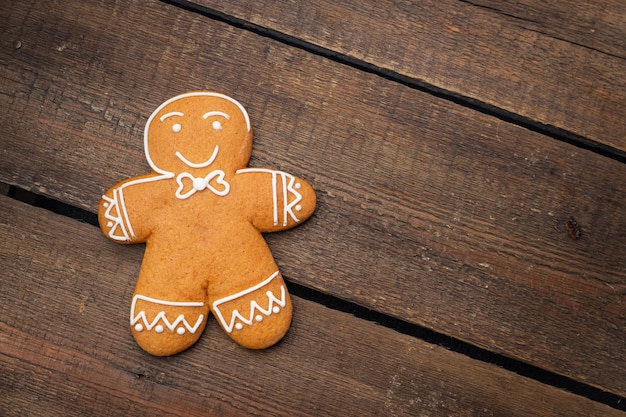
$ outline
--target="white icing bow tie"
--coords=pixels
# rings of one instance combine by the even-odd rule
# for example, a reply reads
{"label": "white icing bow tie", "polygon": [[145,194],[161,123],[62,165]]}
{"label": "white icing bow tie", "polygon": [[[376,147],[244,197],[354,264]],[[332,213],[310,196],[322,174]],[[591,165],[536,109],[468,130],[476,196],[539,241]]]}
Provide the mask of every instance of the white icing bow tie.
{"label": "white icing bow tie", "polygon": [[[175,194],[178,199],[186,199],[190,197],[198,191],[208,189],[218,196],[224,196],[228,194],[230,190],[230,185],[225,179],[225,173],[221,170],[215,170],[204,177],[195,177],[186,172],[180,174],[175,178],[179,186]],[[216,188],[210,183],[215,179],[216,184],[223,186],[222,191]],[[185,190],[189,186],[192,188]]]}

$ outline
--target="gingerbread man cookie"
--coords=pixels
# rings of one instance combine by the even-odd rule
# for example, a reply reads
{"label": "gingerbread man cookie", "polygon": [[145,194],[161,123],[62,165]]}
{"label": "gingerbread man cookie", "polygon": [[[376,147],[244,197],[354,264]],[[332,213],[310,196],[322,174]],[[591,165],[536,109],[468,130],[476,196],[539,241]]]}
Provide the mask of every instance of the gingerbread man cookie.
{"label": "gingerbread man cookie", "polygon": [[147,121],[144,133],[145,155],[153,173],[120,182],[105,193],[99,207],[100,227],[108,238],[119,243],[147,243],[130,310],[130,329],[137,343],[146,351],[157,356],[171,355],[185,350],[197,341],[204,329],[211,311],[225,332],[240,345],[253,349],[266,348],[278,342],[288,330],[292,314],[292,305],[286,286],[270,251],[261,233],[288,229],[311,217],[316,201],[315,192],[307,182],[288,173],[272,169],[247,167],[252,150],[252,130],[248,114],[241,104],[229,97],[219,93],[200,91],[183,94],[166,101],[154,111]]}

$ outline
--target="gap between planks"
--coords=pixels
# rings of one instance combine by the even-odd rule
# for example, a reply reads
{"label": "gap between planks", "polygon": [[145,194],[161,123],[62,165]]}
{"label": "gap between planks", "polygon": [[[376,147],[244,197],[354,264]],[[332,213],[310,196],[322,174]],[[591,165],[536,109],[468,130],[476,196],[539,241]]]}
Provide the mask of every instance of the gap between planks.
{"label": "gap between planks", "polygon": [[[607,405],[618,410],[626,411],[626,398],[602,390],[575,380],[505,356],[494,353],[471,344],[406,321],[384,314],[291,281],[287,281],[288,288],[292,295],[337,311],[350,314],[356,317],[412,337],[427,343],[443,347],[450,351],[461,354],[470,358],[487,364],[494,365],[544,384],[567,391],[590,400]],[[38,208],[42,208],[51,212],[98,227],[97,215],[86,210],[6,184],[0,182],[0,193],[16,200]]]}
{"label": "gap between planks", "polygon": [[225,23],[237,28],[247,30],[253,33],[311,53],[357,70],[379,76],[385,79],[432,95],[437,98],[449,101],[455,104],[544,135],[554,139],[626,164],[626,151],[611,145],[590,139],[578,133],[546,123],[541,122],[490,103],[486,101],[434,85],[416,77],[405,75],[395,70],[383,67],[328,48],[274,29],[257,24],[189,0],[159,0],[163,3]]}
{"label": "gap between planks", "polygon": [[[80,163],[79,168],[79,173],[81,181],[80,181],[79,185],[71,181],[69,181],[70,177],[69,179],[67,175],[69,173],[74,174],[75,172],[76,171],[67,170],[66,172],[62,172],[60,177],[53,176],[55,175],[48,175],[48,171],[44,177],[44,178],[49,179],[51,180],[46,184],[43,185],[45,186],[50,186],[54,188],[55,186],[55,182],[56,180],[58,185],[59,181],[58,183],[59,179],[60,178],[60,183],[64,184],[64,187],[61,193],[57,192],[57,190],[49,190],[51,189],[46,190],[42,187],[36,183],[34,187],[33,184],[29,184],[28,181],[24,182],[20,182],[25,188],[32,189],[37,189],[41,191],[39,192],[45,193],[55,198],[58,198],[64,201],[67,196],[71,202],[75,202],[77,196],[81,196],[78,198],[82,198],[88,202],[97,201],[96,196],[96,194],[93,195],[93,200],[89,195],[90,186],[92,186],[91,189],[93,192],[93,185],[95,182],[96,186],[95,189],[98,189],[105,183],[104,178],[106,177],[98,177],[98,180],[94,182],[94,181],[89,181],[89,178],[83,178],[84,171],[83,173],[82,167],[85,165]],[[518,344],[520,341],[523,348],[524,349],[519,349],[520,346],[519,343],[517,347],[510,343],[507,345],[505,350],[500,350],[500,353],[507,355],[510,353],[511,354],[516,353],[514,352],[520,353],[521,351],[522,355],[523,356],[517,356],[519,357],[526,358],[523,360],[528,361],[532,361],[537,358],[536,353],[538,353],[542,356],[545,352],[534,352],[530,349],[537,346],[533,346],[529,343],[528,347],[527,349],[524,345],[527,339],[523,339],[525,340],[518,341]],[[328,193],[328,198],[334,198],[334,197],[331,193],[331,189],[333,194],[337,194],[337,189],[336,191],[335,186],[338,184],[325,182],[320,182],[320,185],[321,189],[326,190]],[[516,236],[516,233],[520,231],[519,228],[524,234],[524,239],[528,232],[532,232],[534,230],[524,227],[520,228],[516,224],[514,229],[508,228],[504,230],[507,232],[514,232],[514,236]],[[83,102],[82,99],[86,99],[87,100],[94,95],[87,90],[88,91],[81,91],[82,94],[80,95],[78,100],[76,101],[87,105],[88,101]],[[390,181],[392,180],[387,178],[385,180],[390,182],[386,184],[378,184],[382,186],[386,186],[388,187],[390,192],[401,189],[401,188],[396,187],[397,185],[394,181]],[[167,24],[167,27],[169,27],[171,23],[172,16],[171,16],[173,11],[175,15],[176,10],[167,10],[167,12],[166,21],[163,22]],[[201,19],[197,19],[197,15],[194,19],[186,19],[179,17],[177,21],[180,22],[182,18],[182,20],[187,20],[187,21],[184,26],[183,30],[186,31],[188,30],[188,25],[190,24],[189,20],[203,20]],[[560,370],[557,372],[566,373],[567,375],[568,370],[573,368],[569,365],[567,366],[561,366],[556,369]],[[245,84],[237,80],[237,84],[231,84],[227,89],[230,91],[236,91],[235,85],[236,86],[237,86]],[[455,230],[454,233],[458,233],[455,235],[451,237],[456,238],[462,237],[465,229],[460,229],[462,230]],[[556,360],[559,365],[561,365],[561,364],[560,360],[562,356],[561,354],[558,354],[551,357],[550,360]],[[368,219],[372,220],[373,216],[368,215],[371,213],[365,213],[362,211],[364,210],[359,210],[358,206],[356,206],[356,211],[357,213],[361,214],[366,214]],[[481,346],[489,346],[489,350],[493,346],[495,350],[501,348],[501,346],[497,344],[484,344]],[[63,103],[69,103],[71,95],[67,95],[67,96],[59,98]],[[619,378],[615,378],[614,376],[607,375],[607,379],[608,378],[612,379],[606,382],[611,384],[611,380],[615,381],[619,382]],[[127,172],[127,167],[123,166],[123,164],[118,164],[121,166],[117,168],[121,171],[118,172]],[[397,225],[394,223],[394,232],[396,232],[395,227],[396,225],[398,229],[406,223],[400,222],[398,222]],[[397,310],[392,313],[389,314],[393,314],[404,317],[403,312],[398,312],[398,310]],[[71,84],[65,87],[66,91],[72,91],[72,87],[70,86],[74,84],[74,83]],[[101,103],[97,98],[93,103],[89,101],[89,105],[94,103],[97,105],[101,104]],[[583,187],[582,188],[583,194],[584,194],[591,190],[591,189]],[[378,228],[374,230],[377,234],[378,233],[384,230],[388,230],[385,228],[382,229]],[[460,334],[457,329],[453,329],[453,334],[459,337],[459,333]],[[332,206],[328,200],[327,198],[324,202],[329,204],[325,207],[328,208],[332,207]],[[191,82],[197,83],[198,82],[198,78],[197,77],[193,78],[192,76]],[[93,47],[90,49],[86,49],[89,50],[100,50],[100,46],[95,46],[97,47]],[[77,187],[73,190],[68,191],[68,190],[65,186]],[[584,363],[588,361],[588,359],[587,355],[580,355],[586,360],[582,363]],[[552,342],[552,346],[558,351],[559,348],[560,347],[553,343]],[[354,293],[349,293],[349,291],[346,291],[346,296],[354,296]],[[190,62],[185,62],[186,66],[187,65],[191,68],[194,68],[193,67]],[[52,123],[52,126],[58,126],[57,122],[55,119]],[[22,180],[25,178],[30,179],[33,177],[24,175],[24,177],[19,179]],[[329,288],[324,286],[328,283],[321,283],[325,285],[322,285],[317,288]],[[347,147],[346,143],[351,143],[349,142],[343,142],[344,146],[346,146],[346,149],[351,150],[349,149],[351,148]],[[111,124],[114,126],[116,125],[116,121],[115,117],[113,121]],[[124,123],[126,123],[126,127],[128,127],[128,119],[124,119]],[[590,362],[595,365],[595,362],[593,362],[593,358],[589,358],[589,362]],[[567,343],[561,343],[561,346],[569,346],[569,344]],[[203,24],[206,24],[211,25],[211,22],[203,21]],[[543,172],[537,172],[536,168],[533,172],[533,177],[535,172],[536,173],[540,174]],[[94,168],[91,172],[98,172],[98,168]],[[418,315],[420,316],[415,316],[417,317],[421,320],[424,316],[422,315]],[[227,25],[217,25],[220,26],[225,26],[221,29],[227,29]],[[217,52],[215,58],[219,58],[221,56]],[[579,196],[572,196],[575,198],[571,201],[577,200]],[[542,367],[546,367],[546,362],[542,362]],[[586,377],[581,380],[590,381],[591,383],[591,379],[587,379]],[[401,231],[397,231],[399,232],[401,238],[404,236]],[[80,40],[76,40],[79,44],[84,46],[86,46],[82,44]],[[355,208],[354,206],[348,206],[349,210]],[[496,133],[496,134],[499,132],[500,124],[497,125],[498,129]],[[355,156],[354,154],[350,155],[351,154],[347,154],[346,157]],[[550,153],[549,156],[555,157],[554,153]],[[341,70],[341,68],[331,68],[334,70]],[[531,137],[530,140],[531,143],[536,143],[536,141],[533,141]],[[510,338],[510,334],[507,334],[506,337],[510,339],[507,340],[511,340]],[[267,157],[267,153],[264,154],[262,150],[260,155],[266,155]],[[363,302],[363,298],[358,300],[359,303]],[[490,326],[488,329],[490,330],[496,326]],[[466,131],[464,134],[465,136],[469,137],[469,136]],[[604,159],[602,158],[590,158],[595,161],[595,159]],[[376,226],[380,226],[384,224],[380,224],[376,223],[375,222]],[[418,239],[414,241],[419,244],[420,240]],[[493,306],[489,304],[488,305],[488,306],[496,308],[498,306]],[[52,102],[55,103],[59,103],[59,101],[55,102],[53,97]],[[570,172],[574,173],[576,171],[568,171],[568,176]],[[407,310],[407,312],[413,314],[413,312],[409,310]],[[338,242],[337,241],[338,245],[340,245],[344,242]],[[383,246],[382,249],[388,248],[388,246]],[[529,334],[528,337],[533,337],[533,334]],[[145,55],[143,49],[142,50],[142,56]],[[45,61],[47,66],[49,66],[49,62]],[[493,291],[491,289],[489,292],[493,295]],[[401,121],[404,117],[398,117]],[[459,174],[456,171],[451,174]],[[560,314],[557,318],[557,320],[561,318]],[[547,365],[549,365],[554,362],[548,362]],[[469,165],[470,168],[476,166],[472,165]],[[621,345],[620,348],[617,352],[621,352]],[[622,362],[618,362],[617,365],[619,366]],[[236,32],[246,32],[244,31],[236,30],[238,31]],[[324,59],[320,59],[317,61],[324,61]],[[46,131],[48,130],[48,126],[46,124]],[[535,222],[531,222],[532,225],[535,225]],[[465,271],[462,269],[460,269],[460,273],[461,272]],[[182,85],[186,85],[184,82],[180,84]],[[120,125],[118,126],[123,126],[120,120]],[[581,189],[580,185],[577,189],[579,190]],[[361,209],[365,209],[365,207],[361,206]],[[431,207],[427,210],[432,210],[433,208]],[[600,226],[605,224],[600,222]],[[55,60],[57,58],[53,58],[53,61],[56,62]],[[133,95],[136,91],[137,90],[133,90]],[[474,197],[476,196],[469,195],[469,197]],[[480,337],[482,335],[478,332],[477,332]],[[63,123],[66,123],[67,120],[64,120]],[[594,334],[592,328],[591,334]],[[49,167],[53,169],[54,169],[54,166]],[[539,233],[542,237],[544,234]],[[163,7],[165,13],[165,11],[166,7]],[[116,43],[114,42],[108,42],[114,44]],[[227,65],[232,65],[232,63],[228,64],[227,62]],[[26,136],[30,137],[30,133]],[[15,147],[19,149],[19,145]],[[612,184],[611,180],[608,184]],[[461,191],[460,195],[464,195]],[[513,213],[511,213],[517,215],[517,212]],[[459,243],[461,244],[464,242],[460,241]],[[352,298],[350,299],[354,300],[357,298]],[[485,301],[489,301],[489,299],[485,299]],[[593,365],[589,368],[589,369],[593,368]],[[119,31],[119,28],[114,29]],[[53,70],[56,67],[52,66]],[[154,92],[154,89],[149,91]],[[285,151],[284,155],[288,154]],[[463,161],[463,158],[460,158],[461,161]],[[616,188],[621,190],[621,188],[617,187]],[[332,284],[332,281],[329,281],[330,284]],[[487,291],[482,292],[487,294]],[[520,312],[517,310],[516,309],[516,313]],[[176,25],[174,25],[174,30],[176,27]],[[99,97],[98,93],[95,95]],[[613,166],[619,164],[612,164]],[[568,208],[570,203],[568,201]],[[412,242],[415,240],[408,240]],[[400,243],[397,241],[395,241],[395,243]],[[472,327],[472,332],[474,332],[474,330]],[[539,340],[540,345],[541,344],[541,340]],[[539,346],[545,346],[545,344],[541,345]],[[248,36],[251,37],[257,37],[255,36]],[[375,78],[373,77],[366,77],[369,78]],[[44,136],[40,136],[42,137],[46,137],[45,134]],[[471,200],[470,203],[474,204]],[[115,58],[118,55],[114,55]],[[345,71],[348,68],[344,68]],[[191,69],[191,72],[195,70]],[[427,94],[423,94],[424,97]],[[137,127],[133,127],[134,130]],[[89,131],[89,128],[85,130]],[[78,136],[82,137],[82,134]],[[67,145],[67,142],[63,142],[61,143],[66,143]],[[264,149],[262,147],[262,145],[260,149]],[[455,157],[458,156],[455,153]],[[474,154],[470,154],[471,157]],[[551,158],[547,158],[548,161]],[[389,163],[388,159],[386,163]],[[97,167],[97,164],[93,165]],[[102,181],[102,184],[100,184],[100,181]],[[459,191],[456,188],[455,191]],[[78,190],[78,193],[76,193],[76,190]],[[366,197],[370,195],[366,194]],[[84,207],[86,205],[80,205]],[[375,213],[373,209],[372,213]],[[491,225],[490,221],[489,223],[488,221],[489,225]],[[377,308],[377,306],[376,306],[372,308]],[[442,306],[438,306],[439,309]],[[524,311],[523,309],[521,312],[523,313]],[[540,333],[542,335],[546,333]],[[560,333],[556,334],[560,336]],[[462,333],[460,337],[463,337]],[[601,383],[599,386],[603,386]],[[70,62],[75,62],[73,61],[67,61]],[[106,125],[109,126],[108,122]],[[346,202],[345,198],[343,201]],[[367,303],[368,300],[364,301]],[[495,309],[499,312],[500,310]],[[549,369],[554,369],[552,368],[546,368]],[[145,11],[145,9],[143,13],[147,12]],[[462,157],[466,155],[461,155]],[[622,172],[618,170],[617,172]],[[340,174],[346,174],[344,173],[346,172],[342,173]],[[438,190],[442,188],[437,188]],[[504,340],[502,342],[506,343]],[[178,14],[182,14],[183,13],[178,13]],[[294,48],[289,48],[292,49],[296,49]],[[456,107],[460,107],[458,106],[453,106]],[[439,129],[439,126],[436,127]],[[295,151],[295,148],[292,149]],[[608,162],[612,162],[610,161],[605,161]],[[621,372],[618,374],[621,375]],[[334,66],[330,66],[328,67],[332,67]],[[499,137],[498,135],[498,139],[499,141]],[[479,151],[482,149],[478,149]],[[533,154],[531,153],[531,155],[535,155]],[[360,154],[357,156],[361,156]],[[447,157],[445,160],[447,161]],[[368,207],[368,209],[370,208],[372,207]],[[381,215],[380,213],[379,211],[379,215]],[[340,246],[338,247],[342,247],[344,246]],[[342,296],[343,298],[343,294],[342,292]],[[365,304],[363,305],[367,305],[369,304]],[[602,336],[601,334],[598,336]],[[539,357],[543,358],[543,356]],[[619,371],[619,367],[617,370]],[[53,152],[56,152],[56,148],[55,151]],[[534,197],[534,194],[533,196],[530,197]],[[176,46],[173,47],[176,48]],[[83,50],[85,50],[84,47]],[[127,54],[127,52],[124,53]],[[339,67],[338,64],[337,67]],[[328,68],[325,69],[328,70]],[[15,173],[12,174],[15,175]],[[571,195],[570,198],[572,198]],[[517,219],[517,217],[514,218]],[[384,217],[383,220],[385,220]],[[523,222],[522,225],[524,225]],[[372,305],[369,306],[372,307]],[[76,58],[78,57],[73,57]],[[44,74],[39,74],[42,75]],[[381,80],[384,81],[386,80]],[[117,106],[112,106],[115,107]],[[392,155],[393,157],[393,152]],[[555,155],[558,156],[560,155]],[[478,188],[481,189],[483,188]],[[495,219],[490,219],[493,220]],[[445,260],[448,258],[444,259]],[[455,325],[456,327],[456,322]]]}

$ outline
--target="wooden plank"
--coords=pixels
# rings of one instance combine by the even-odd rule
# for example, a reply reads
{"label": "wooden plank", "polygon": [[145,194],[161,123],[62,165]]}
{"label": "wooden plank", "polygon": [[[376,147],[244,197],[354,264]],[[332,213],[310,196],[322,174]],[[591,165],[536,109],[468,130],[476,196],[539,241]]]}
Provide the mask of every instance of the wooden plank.
{"label": "wooden plank", "polygon": [[[27,1],[15,5],[2,23],[6,39],[21,38],[23,46],[15,51],[1,50],[3,90],[0,118],[0,180],[94,211],[102,191],[121,179],[146,172],[140,131],[149,113],[164,100],[187,89],[210,88],[231,93],[249,109],[256,133],[253,165],[282,167],[311,181],[318,191],[319,209],[309,222],[288,233],[267,236],[286,278],[373,309],[622,395],[626,392],[624,339],[626,274],[624,267],[626,171],[625,165],[573,147],[370,74],[366,74],[227,25],[160,4],[126,3],[107,5],[68,1],[46,11]],[[563,222],[574,215],[584,232],[580,240],[571,240]]]}
{"label": "wooden plank", "polygon": [[626,4],[620,0],[581,0],[574,2],[560,0],[547,2],[532,0],[472,0],[471,4],[491,9],[497,13],[514,18],[518,25],[525,29],[542,33],[546,35],[625,59],[626,45]]}
{"label": "wooden plank", "polygon": [[573,2],[551,2],[527,0],[521,2],[436,0],[409,2],[369,0],[355,7],[352,1],[319,0],[305,3],[273,1],[269,2],[209,0],[191,0],[196,3],[310,43],[450,92],[482,102],[549,126],[553,126],[626,152],[626,125],[622,121],[626,105],[626,3],[620,0]]}
{"label": "wooden plank", "polygon": [[0,269],[2,279],[0,333],[0,411],[3,416],[167,415],[178,416],[233,415],[337,416],[362,415],[460,415],[558,416],[621,415],[619,411],[426,343],[373,324],[298,298],[294,300],[296,314],[292,329],[278,346],[264,351],[251,351],[236,346],[212,321],[196,347],[170,358],[151,357],[135,345],[127,328],[128,308],[142,247],[121,247],[101,238],[99,229],[7,198],[0,199]]}

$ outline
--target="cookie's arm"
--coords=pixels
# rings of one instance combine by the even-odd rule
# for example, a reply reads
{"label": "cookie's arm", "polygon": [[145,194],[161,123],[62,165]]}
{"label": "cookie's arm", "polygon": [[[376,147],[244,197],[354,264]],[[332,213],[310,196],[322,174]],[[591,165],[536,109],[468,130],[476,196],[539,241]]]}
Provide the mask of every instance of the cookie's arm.
{"label": "cookie's arm", "polygon": [[137,243],[144,242],[149,234],[149,228],[146,227],[144,219],[134,215],[134,211],[142,204],[137,195],[145,194],[149,195],[149,189],[151,184],[157,177],[149,176],[130,179],[119,183],[107,191],[102,197],[100,201],[98,213],[99,225],[106,237],[114,241],[121,243]]}
{"label": "cookie's arm", "polygon": [[237,174],[242,176],[254,196],[254,209],[252,215],[252,222],[261,232],[270,232],[288,229],[297,225],[311,216],[315,208],[316,202],[315,192],[309,183],[286,172],[262,168],[248,168],[237,171]]}

